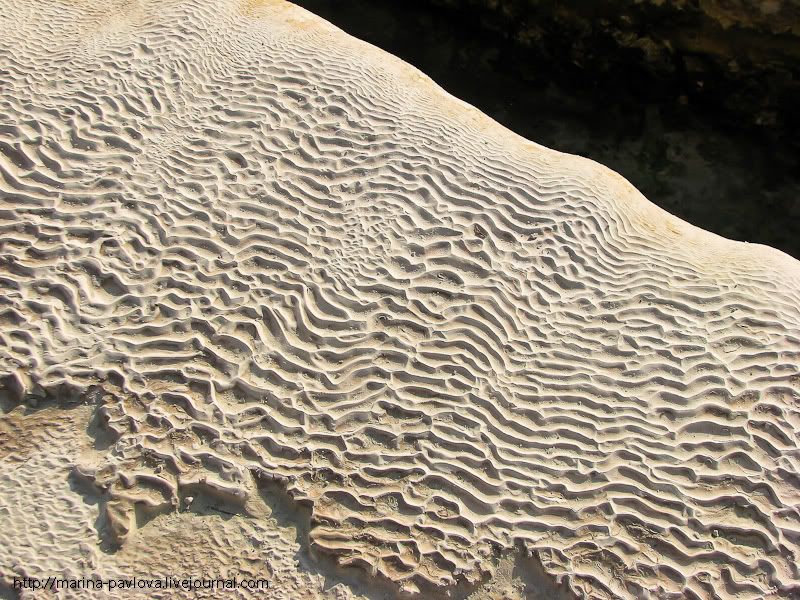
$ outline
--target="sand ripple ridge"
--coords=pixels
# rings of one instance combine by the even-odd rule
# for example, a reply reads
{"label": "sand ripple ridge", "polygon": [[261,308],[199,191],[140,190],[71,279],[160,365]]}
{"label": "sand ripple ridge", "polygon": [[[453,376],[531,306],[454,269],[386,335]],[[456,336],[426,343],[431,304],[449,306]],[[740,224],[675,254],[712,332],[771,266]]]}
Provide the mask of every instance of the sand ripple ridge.
{"label": "sand ripple ridge", "polygon": [[800,263],[773,249],[731,242],[692,227],[655,207],[618,175],[590,161],[545,149],[520,138],[447,94],[409,66],[282,2],[45,2],[7,0],[0,5],[0,369],[4,388],[21,400],[65,390],[100,390],[99,420],[116,437],[101,465],[75,465],[76,472],[106,490],[108,518],[119,543],[135,535],[135,507],[167,512],[200,488],[244,507],[263,485],[279,485],[312,510],[311,541],[317,551],[394,581],[411,593],[479,579],[497,549],[524,548],[580,598],[791,598],[799,595]]}

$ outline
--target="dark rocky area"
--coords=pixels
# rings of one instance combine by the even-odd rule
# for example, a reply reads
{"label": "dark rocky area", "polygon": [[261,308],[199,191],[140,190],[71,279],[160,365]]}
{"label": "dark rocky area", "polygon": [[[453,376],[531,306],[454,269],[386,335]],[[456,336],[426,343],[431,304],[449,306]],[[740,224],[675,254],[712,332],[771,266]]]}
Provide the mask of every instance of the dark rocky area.
{"label": "dark rocky area", "polygon": [[573,0],[430,0],[431,4],[463,13],[465,8],[482,28],[530,53],[536,60],[560,64],[574,75],[597,85],[613,85],[652,100],[670,98],[716,110],[721,118],[741,127],[755,126],[778,133],[783,129],[796,129],[800,121],[797,106],[800,95],[800,3],[796,0],[609,0],[594,2]]}
{"label": "dark rocky area", "polygon": [[588,2],[574,0],[410,0],[400,3],[387,0],[296,0],[301,5],[351,33],[397,55],[421,69],[451,93],[471,103],[521,135],[547,146],[592,158],[622,173],[655,203],[697,225],[733,239],[772,245],[800,259],[800,0],[655,0]]}

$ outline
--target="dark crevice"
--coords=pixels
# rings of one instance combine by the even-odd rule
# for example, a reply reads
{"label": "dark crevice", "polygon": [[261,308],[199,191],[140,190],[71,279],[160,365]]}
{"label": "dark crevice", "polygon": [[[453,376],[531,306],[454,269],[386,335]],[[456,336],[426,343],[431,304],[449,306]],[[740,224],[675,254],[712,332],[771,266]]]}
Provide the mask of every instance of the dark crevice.
{"label": "dark crevice", "polygon": [[[19,591],[15,589],[11,586],[4,583],[0,580],[0,600],[19,600],[20,596]],[[12,582],[13,585],[13,579]]]}

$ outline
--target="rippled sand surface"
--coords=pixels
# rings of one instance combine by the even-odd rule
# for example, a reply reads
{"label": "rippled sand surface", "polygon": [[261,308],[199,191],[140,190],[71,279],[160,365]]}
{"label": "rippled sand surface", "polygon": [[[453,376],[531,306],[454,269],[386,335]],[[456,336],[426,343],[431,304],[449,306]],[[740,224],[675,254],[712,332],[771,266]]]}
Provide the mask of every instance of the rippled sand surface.
{"label": "rippled sand surface", "polygon": [[[652,205],[623,178],[598,164],[525,141],[439,88],[419,71],[288,3],[277,1],[0,0],[0,366],[0,579],[51,574],[141,576],[166,570],[270,576],[274,587],[257,597],[294,598],[392,595],[571,598],[800,598],[800,262],[770,248],[727,241],[683,222]],[[537,577],[512,579],[511,568]]]}

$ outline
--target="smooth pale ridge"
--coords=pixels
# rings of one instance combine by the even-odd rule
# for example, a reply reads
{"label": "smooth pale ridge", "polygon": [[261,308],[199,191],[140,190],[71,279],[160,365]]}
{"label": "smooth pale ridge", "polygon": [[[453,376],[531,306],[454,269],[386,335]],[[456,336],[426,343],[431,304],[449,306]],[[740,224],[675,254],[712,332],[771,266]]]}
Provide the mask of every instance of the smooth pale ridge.
{"label": "smooth pale ridge", "polygon": [[[793,598],[799,597],[800,263],[774,249],[728,241],[666,214],[606,167],[529,143],[445,92],[410,66],[286,2],[1,0],[0,16],[0,367],[5,395],[27,404],[44,395],[78,396],[96,406],[96,425],[79,427],[77,409],[4,416],[0,440],[0,576],[53,574],[74,551],[76,574],[135,574],[137,552],[177,564],[223,564],[257,574],[267,560],[289,574],[292,552],[261,513],[260,500],[280,488],[312,512],[311,549],[427,598],[492,576],[494,555],[531,552],[562,587],[584,598]],[[287,575],[285,587],[257,597],[308,597],[323,576]],[[188,496],[222,501],[237,517],[203,517],[184,511]],[[81,503],[76,480],[102,494],[98,506]],[[48,420],[55,424],[26,442],[19,432]],[[34,505],[42,508],[41,537],[29,527]],[[189,522],[208,555],[190,550]],[[122,546],[116,555],[99,548],[103,535]],[[109,444],[91,442],[102,431]]]}

